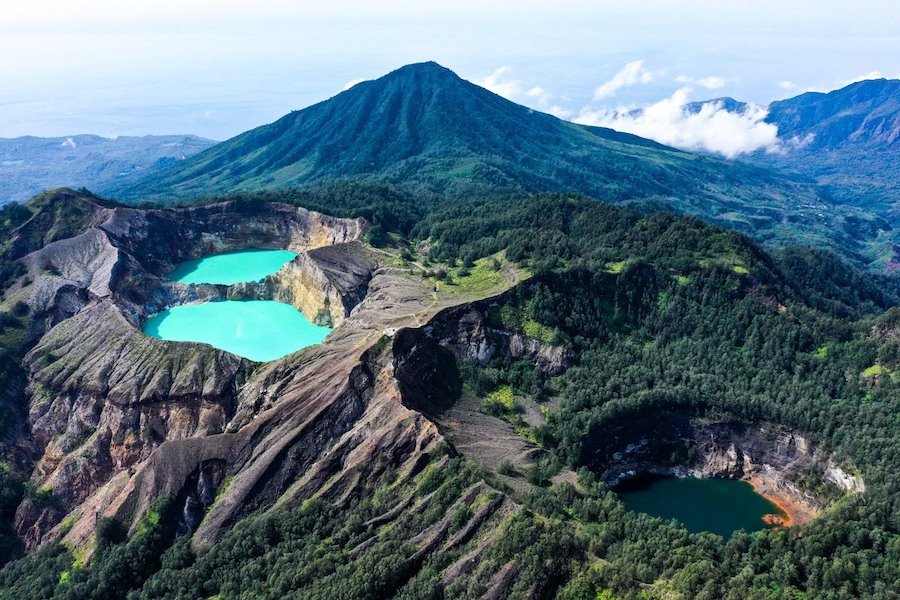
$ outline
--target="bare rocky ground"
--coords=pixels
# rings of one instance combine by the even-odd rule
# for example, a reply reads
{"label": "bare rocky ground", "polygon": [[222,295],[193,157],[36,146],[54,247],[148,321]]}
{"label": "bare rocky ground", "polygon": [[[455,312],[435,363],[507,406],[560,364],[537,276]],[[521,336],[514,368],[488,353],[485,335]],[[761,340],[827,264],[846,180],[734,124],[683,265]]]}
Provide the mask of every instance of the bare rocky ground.
{"label": "bare rocky ground", "polygon": [[[157,497],[169,497],[177,503],[196,546],[208,546],[244,516],[297,500],[323,498],[342,506],[377,486],[388,471],[401,484],[447,452],[465,454],[491,471],[504,459],[524,471],[539,450],[504,421],[479,413],[476,398],[462,392],[455,359],[464,356],[483,361],[501,351],[531,358],[549,370],[566,368],[564,352],[506,332],[488,332],[479,295],[440,291],[413,266],[398,267],[390,255],[373,251],[362,243],[366,222],[336,219],[292,207],[271,205],[262,209],[226,204],[200,208],[158,211],[102,207],[67,193],[59,200],[78,204],[80,219],[56,237],[27,223],[15,243],[29,274],[7,297],[6,303],[26,302],[31,310],[37,341],[25,359],[30,403],[28,447],[33,465],[31,484],[53,497],[51,503],[23,502],[15,523],[29,548],[60,540],[86,557],[91,553],[94,529],[101,516],[116,517],[134,529]],[[146,316],[169,306],[221,298],[271,298],[291,303],[312,319],[337,326],[323,343],[269,363],[254,363],[201,344],[165,342],[145,336],[139,331]],[[167,281],[162,276],[182,260],[242,247],[287,247],[300,253],[296,260],[261,283],[230,286],[185,285]],[[503,517],[520,509],[514,500],[483,481],[457,501],[488,497],[461,532],[449,535],[449,520],[439,521],[415,539],[421,558],[438,549],[465,547],[465,561],[449,569],[463,569],[488,547]],[[493,296],[518,283],[523,273],[507,267],[502,283],[486,295]],[[499,573],[495,588],[500,593],[512,575]],[[418,506],[399,506],[385,524]]]}

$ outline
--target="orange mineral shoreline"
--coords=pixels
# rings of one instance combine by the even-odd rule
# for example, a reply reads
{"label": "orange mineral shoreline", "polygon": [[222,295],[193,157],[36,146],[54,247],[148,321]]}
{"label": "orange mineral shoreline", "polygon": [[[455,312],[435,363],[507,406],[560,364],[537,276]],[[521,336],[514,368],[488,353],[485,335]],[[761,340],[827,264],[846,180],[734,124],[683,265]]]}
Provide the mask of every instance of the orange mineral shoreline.
{"label": "orange mineral shoreline", "polygon": [[764,519],[767,523],[776,527],[787,527],[804,524],[819,515],[819,510],[803,499],[798,498],[791,494],[784,493],[765,478],[756,476],[751,476],[744,479],[753,487],[755,492],[764,497],[776,506],[782,514],[771,516],[777,518],[769,518],[769,514]]}

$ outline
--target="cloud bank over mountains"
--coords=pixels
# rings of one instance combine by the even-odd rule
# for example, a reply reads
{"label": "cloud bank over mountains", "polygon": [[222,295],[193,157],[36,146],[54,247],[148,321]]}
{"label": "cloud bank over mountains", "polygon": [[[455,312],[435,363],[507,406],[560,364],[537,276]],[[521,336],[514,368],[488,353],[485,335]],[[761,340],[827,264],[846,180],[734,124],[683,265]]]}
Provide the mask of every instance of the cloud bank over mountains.
{"label": "cloud bank over mountains", "polygon": [[670,96],[642,109],[596,110],[584,109],[573,121],[577,123],[605,127],[651,139],[664,144],[687,150],[713,152],[728,158],[733,158],[760,150],[777,151],[781,146],[777,126],[764,122],[768,111],[763,107],[751,105],[739,112],[726,110],[723,102],[706,102],[697,110],[690,110],[688,104],[691,100],[692,88],[685,87],[677,90]]}
{"label": "cloud bank over mountains", "polygon": [[609,80],[598,87],[594,90],[593,99],[597,101],[613,96],[618,90],[624,87],[629,87],[638,84],[645,84],[650,83],[653,79],[653,73],[645,68],[643,60],[637,60],[629,63]]}
{"label": "cloud bank over mountains", "polygon": [[[621,89],[665,79],[665,72],[649,70],[642,59],[628,63],[610,78],[593,89],[593,104],[577,109],[567,106],[567,98],[559,97],[539,86],[529,87],[516,77],[512,67],[504,66],[474,82],[491,91],[512,100],[580,124],[606,127],[633,134],[686,150],[711,152],[731,158],[758,151],[777,152],[796,142],[782,140],[775,125],[766,122],[767,108],[750,104],[740,111],[728,110],[723,102],[706,102],[698,108],[690,105],[695,89],[719,90],[733,80],[719,75],[694,76],[682,74],[670,79],[680,86],[669,96],[644,107],[630,106],[611,107],[604,104]],[[784,90],[795,84],[781,82]]]}
{"label": "cloud bank over mountains", "polygon": [[[513,101],[548,113],[563,119],[570,120],[575,114],[573,110],[561,106],[555,102],[555,96],[542,87],[538,86],[526,87],[521,80],[514,76],[514,69],[510,66],[501,66],[492,73],[482,78],[473,80],[474,83],[496,94]],[[570,100],[564,96],[560,98],[564,103]]]}

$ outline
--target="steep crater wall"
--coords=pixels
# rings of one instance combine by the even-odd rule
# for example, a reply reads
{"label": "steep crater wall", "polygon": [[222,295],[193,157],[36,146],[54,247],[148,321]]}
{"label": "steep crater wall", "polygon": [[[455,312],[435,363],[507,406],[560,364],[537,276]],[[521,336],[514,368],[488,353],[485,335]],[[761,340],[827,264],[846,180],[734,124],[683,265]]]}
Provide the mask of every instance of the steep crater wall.
{"label": "steep crater wall", "polygon": [[594,427],[583,442],[581,461],[612,488],[641,474],[707,478],[718,477],[748,481],[758,493],[772,500],[786,512],[792,524],[801,524],[817,516],[842,494],[864,492],[864,480],[839,465],[823,449],[813,446],[803,435],[769,423],[747,424],[730,417],[701,417],[678,411],[661,411],[623,418]]}
{"label": "steep crater wall", "polygon": [[360,242],[348,242],[301,252],[277,272],[258,282],[243,282],[231,285],[185,284],[161,279],[158,288],[151,293],[138,318],[140,324],[148,316],[175,306],[221,300],[274,300],[292,305],[314,324],[332,327],[338,327],[356,306],[365,298],[375,267],[372,257]]}
{"label": "steep crater wall", "polygon": [[[22,443],[34,464],[30,482],[45,500],[24,500],[16,514],[16,528],[28,548],[66,533],[63,517],[75,518],[79,529],[92,528],[95,509],[118,493],[135,472],[160,447],[173,441],[206,438],[223,433],[238,408],[238,394],[253,369],[244,359],[201,344],[163,342],[141,334],[140,327],[149,312],[162,306],[230,297],[277,299],[293,303],[310,316],[337,325],[365,295],[373,267],[366,249],[358,241],[369,226],[362,220],[337,219],[294,207],[272,204],[256,206],[228,203],[192,209],[144,210],[122,207],[93,209],[90,200],[76,199],[92,217],[84,223],[75,223],[65,233],[20,258],[28,272],[11,301],[27,303],[36,342],[22,363],[28,375],[29,433]],[[265,281],[243,289],[235,286],[186,286],[163,279],[178,262],[206,254],[248,247],[288,248],[300,252],[300,260]]]}

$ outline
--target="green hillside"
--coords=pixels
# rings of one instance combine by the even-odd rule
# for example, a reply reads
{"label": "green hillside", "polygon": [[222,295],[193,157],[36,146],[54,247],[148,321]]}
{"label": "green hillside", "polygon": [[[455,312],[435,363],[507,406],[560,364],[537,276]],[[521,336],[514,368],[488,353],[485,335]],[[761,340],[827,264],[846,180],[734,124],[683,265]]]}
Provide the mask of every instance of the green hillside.
{"label": "green hillside", "polygon": [[751,234],[761,241],[777,243],[802,241],[830,247],[859,262],[868,262],[880,228],[866,215],[839,208],[815,187],[764,168],[693,155],[608,129],[581,126],[520,106],[462,79],[434,62],[406,66],[376,80],[364,82],[330,99],[233,138],[132,185],[117,189],[115,195],[133,202],[152,200],[168,202],[200,195],[298,187],[349,179],[385,182],[434,202],[485,197],[500,191],[539,192],[575,192],[600,200],[684,212]]}

